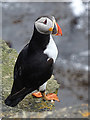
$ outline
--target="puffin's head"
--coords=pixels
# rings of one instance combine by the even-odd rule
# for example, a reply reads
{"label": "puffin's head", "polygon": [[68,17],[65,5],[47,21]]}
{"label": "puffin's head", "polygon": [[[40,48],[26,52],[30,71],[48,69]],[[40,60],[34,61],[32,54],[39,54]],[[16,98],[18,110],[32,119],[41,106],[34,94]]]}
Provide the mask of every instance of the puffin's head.
{"label": "puffin's head", "polygon": [[60,35],[62,36],[62,31],[60,27],[56,22],[55,18],[52,16],[41,16],[43,17],[39,17],[35,22],[35,26],[38,32],[43,34],[47,34]]}

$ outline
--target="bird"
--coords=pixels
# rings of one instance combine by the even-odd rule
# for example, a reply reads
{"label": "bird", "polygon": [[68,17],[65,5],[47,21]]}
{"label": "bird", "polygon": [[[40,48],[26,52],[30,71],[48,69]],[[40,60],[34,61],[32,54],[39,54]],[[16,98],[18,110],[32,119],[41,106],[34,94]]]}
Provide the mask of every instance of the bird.
{"label": "bird", "polygon": [[[12,87],[11,92],[7,98],[5,100],[5,104],[8,106],[13,107],[17,105],[18,103],[24,99],[24,97],[30,93],[32,93],[35,97],[42,97],[46,99],[44,100],[50,100],[54,98],[50,98],[50,95],[51,95],[52,97],[53,93],[47,96],[45,92],[48,79],[52,76],[53,72],[53,67],[55,62],[58,55],[58,50],[56,45],[53,39],[52,35],[58,36],[61,35],[62,37],[62,30],[60,26],[58,25],[54,16],[42,16],[38,18],[37,18],[34,24],[34,30],[31,39],[27,45],[23,48],[19,54],[15,63],[14,70],[14,79]],[[31,92],[38,90],[38,92],[34,93]]]}

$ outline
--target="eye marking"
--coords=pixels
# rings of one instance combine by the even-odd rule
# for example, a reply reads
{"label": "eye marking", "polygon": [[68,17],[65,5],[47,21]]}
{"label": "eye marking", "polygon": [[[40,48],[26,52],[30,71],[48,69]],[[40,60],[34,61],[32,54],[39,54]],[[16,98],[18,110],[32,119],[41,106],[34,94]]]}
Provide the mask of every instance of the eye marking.
{"label": "eye marking", "polygon": [[47,24],[47,19],[42,23]]}

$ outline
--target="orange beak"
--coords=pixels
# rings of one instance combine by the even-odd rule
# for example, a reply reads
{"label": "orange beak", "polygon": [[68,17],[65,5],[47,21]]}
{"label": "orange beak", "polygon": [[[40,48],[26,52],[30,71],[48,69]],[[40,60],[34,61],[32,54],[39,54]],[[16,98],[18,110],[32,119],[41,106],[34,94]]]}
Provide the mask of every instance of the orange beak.
{"label": "orange beak", "polygon": [[57,36],[61,35],[62,37],[62,30],[58,24],[56,22],[57,28],[57,32],[56,36]]}

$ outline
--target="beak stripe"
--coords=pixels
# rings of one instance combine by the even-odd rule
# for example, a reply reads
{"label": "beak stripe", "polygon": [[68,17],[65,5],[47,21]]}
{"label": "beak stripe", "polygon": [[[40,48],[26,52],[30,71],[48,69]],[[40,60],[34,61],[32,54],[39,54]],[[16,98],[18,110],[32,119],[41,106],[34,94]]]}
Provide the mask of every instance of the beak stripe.
{"label": "beak stripe", "polygon": [[52,34],[56,34],[57,32],[57,27],[55,23],[54,22],[54,26],[53,29]]}
{"label": "beak stripe", "polygon": [[58,30],[57,34],[55,35],[61,35],[62,37],[62,31],[59,25],[56,23]]}

